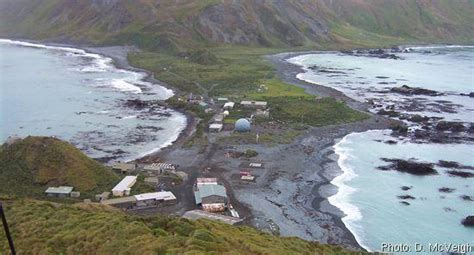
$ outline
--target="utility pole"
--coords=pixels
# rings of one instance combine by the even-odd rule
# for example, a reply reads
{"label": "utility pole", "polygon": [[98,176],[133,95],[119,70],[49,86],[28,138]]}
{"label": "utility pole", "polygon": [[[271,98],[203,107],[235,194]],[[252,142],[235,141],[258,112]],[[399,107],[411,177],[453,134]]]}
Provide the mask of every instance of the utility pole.
{"label": "utility pole", "polygon": [[12,237],[11,237],[8,225],[4,211],[2,206],[2,202],[0,200],[0,215],[2,219],[2,221],[6,236],[8,240],[9,245],[11,252],[12,255],[16,255],[16,254]]}

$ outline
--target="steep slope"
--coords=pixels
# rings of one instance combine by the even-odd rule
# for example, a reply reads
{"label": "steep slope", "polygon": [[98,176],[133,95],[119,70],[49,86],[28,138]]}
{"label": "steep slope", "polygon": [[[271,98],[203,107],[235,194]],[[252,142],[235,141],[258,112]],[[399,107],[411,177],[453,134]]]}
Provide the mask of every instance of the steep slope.
{"label": "steep slope", "polygon": [[24,196],[42,196],[47,186],[69,185],[74,187],[78,191],[89,193],[96,191],[101,192],[110,189],[112,185],[118,181],[118,177],[109,169],[89,158],[80,151],[70,144],[55,138],[47,137],[31,137],[31,136],[14,142],[10,144],[6,143],[0,147],[0,194]]}
{"label": "steep slope", "polygon": [[[308,242],[298,238],[282,238],[263,233],[249,227],[237,227],[209,221],[199,221],[193,222],[186,219],[160,216],[145,218],[128,215],[118,210],[96,204],[79,204],[69,205],[29,200],[14,200],[5,202],[7,216],[15,243],[19,254],[185,254],[222,254],[226,253],[237,254],[346,254],[350,252],[339,247]],[[8,245],[2,230],[0,236],[0,254],[7,253]]]}
{"label": "steep slope", "polygon": [[195,1],[189,0],[174,1],[128,0],[91,0],[73,1],[51,0],[0,0],[0,36],[100,44],[134,44],[147,49],[164,49],[179,51],[185,48],[225,43],[235,44],[280,47],[313,46],[324,48],[336,45],[343,46],[369,46],[408,42],[443,42],[472,43],[474,31],[474,0],[447,1],[439,0],[339,0],[314,0],[286,1],[244,0],[240,1],[220,0]]}

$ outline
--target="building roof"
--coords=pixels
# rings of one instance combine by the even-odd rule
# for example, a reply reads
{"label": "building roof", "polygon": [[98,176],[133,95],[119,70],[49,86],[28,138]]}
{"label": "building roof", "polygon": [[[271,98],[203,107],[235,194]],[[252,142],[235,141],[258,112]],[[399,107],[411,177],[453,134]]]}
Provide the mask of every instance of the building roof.
{"label": "building roof", "polygon": [[267,106],[267,102],[265,101],[241,101],[241,103],[239,104],[244,105],[248,105],[263,106]]}
{"label": "building roof", "polygon": [[137,201],[135,197],[133,196],[129,196],[127,197],[113,198],[111,199],[103,200],[102,199],[101,204],[110,205],[120,204],[127,203],[132,203]]}
{"label": "building roof", "polygon": [[251,163],[250,162],[249,167],[257,168],[261,168],[262,167],[262,163]]}
{"label": "building roof", "polygon": [[226,108],[233,108],[235,104],[234,102],[228,102],[226,103],[225,103],[223,107]]}
{"label": "building roof", "polygon": [[118,163],[113,166],[113,169],[119,169],[124,171],[129,170],[134,170],[136,169],[136,165],[133,163]]}
{"label": "building roof", "polygon": [[216,196],[218,196],[227,197],[226,190],[224,186],[216,184],[206,184],[204,185],[197,185],[197,187],[194,193],[195,197],[195,201],[197,205],[202,203],[202,198],[215,195]]}
{"label": "building roof", "polygon": [[158,177],[146,177],[144,180],[144,182],[149,183],[159,183],[159,181]]}
{"label": "building roof", "polygon": [[209,129],[222,129],[223,125],[223,124],[216,123],[212,123],[211,125],[210,123]]}
{"label": "building roof", "polygon": [[152,200],[163,200],[167,201],[172,200],[176,200],[176,198],[174,194],[172,192],[168,191],[160,191],[162,192],[145,193],[133,196],[135,197],[137,201]]}
{"label": "building roof", "polygon": [[223,114],[219,114],[214,117],[214,121],[218,122],[222,122],[224,118],[224,115]]}
{"label": "building roof", "polygon": [[60,186],[58,187],[48,187],[45,193],[60,194],[68,194],[72,192],[73,188],[74,187],[66,186]]}
{"label": "building roof", "polygon": [[245,180],[252,181],[255,179],[255,176],[251,175],[243,175],[242,177],[241,175],[241,180]]}
{"label": "building roof", "polygon": [[215,220],[223,222],[232,225],[242,221],[242,219],[232,217],[223,215],[206,212],[202,210],[194,210],[186,212],[183,216],[183,217],[191,220],[195,220],[203,218],[211,220]]}
{"label": "building roof", "polygon": [[196,183],[197,185],[208,184],[217,184],[217,178],[198,178],[196,179]]}
{"label": "building roof", "polygon": [[135,176],[126,176],[111,190],[114,191],[124,191],[129,189],[133,186],[136,181],[137,177]]}
{"label": "building roof", "polygon": [[173,164],[169,163],[151,163],[153,164],[145,165],[143,169],[148,171],[152,171],[169,170],[175,170],[176,168]]}
{"label": "building roof", "polygon": [[228,101],[228,98],[224,97],[221,97],[217,98],[217,101]]}

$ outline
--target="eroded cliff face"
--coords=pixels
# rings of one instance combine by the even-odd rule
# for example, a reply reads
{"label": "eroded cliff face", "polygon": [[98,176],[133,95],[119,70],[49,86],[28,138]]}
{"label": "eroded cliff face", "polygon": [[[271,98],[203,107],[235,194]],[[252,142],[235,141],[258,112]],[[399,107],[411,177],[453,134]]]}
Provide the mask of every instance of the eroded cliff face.
{"label": "eroded cliff face", "polygon": [[178,45],[190,46],[228,43],[232,44],[280,47],[341,43],[357,45],[367,45],[385,41],[396,41],[450,42],[469,43],[473,41],[474,25],[474,0],[449,1],[435,0],[401,0],[397,1],[383,0],[302,0],[296,1],[274,0],[210,0],[204,1],[182,0],[177,1],[155,0],[85,0],[77,1],[55,0],[0,0],[0,36],[36,39],[65,40],[77,42],[116,44],[134,44],[147,48]]}

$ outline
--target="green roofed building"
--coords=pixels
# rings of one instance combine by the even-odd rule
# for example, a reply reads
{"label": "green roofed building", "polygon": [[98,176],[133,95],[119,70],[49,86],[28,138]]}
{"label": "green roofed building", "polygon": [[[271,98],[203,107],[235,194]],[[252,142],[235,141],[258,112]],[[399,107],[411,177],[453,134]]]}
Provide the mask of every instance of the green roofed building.
{"label": "green roofed building", "polygon": [[219,212],[224,211],[228,201],[225,187],[221,185],[216,184],[200,184],[196,185],[194,193],[195,199],[196,204],[201,205],[204,210],[210,212]]}

